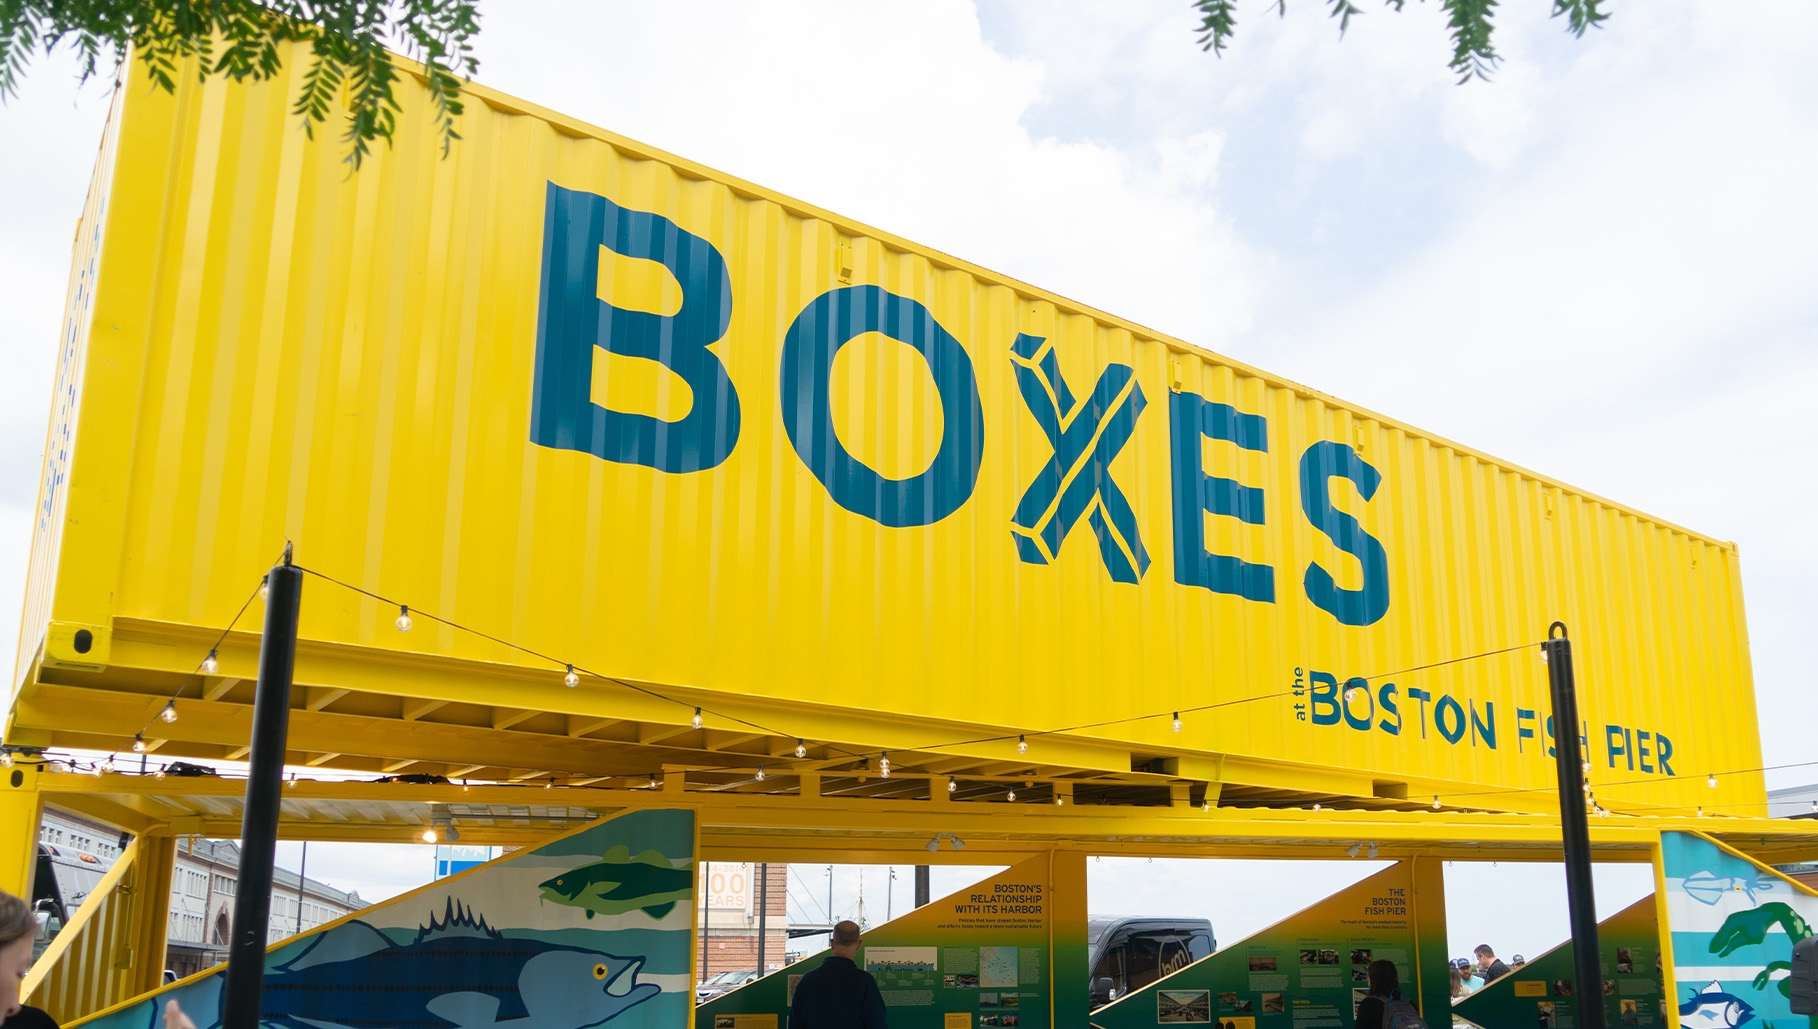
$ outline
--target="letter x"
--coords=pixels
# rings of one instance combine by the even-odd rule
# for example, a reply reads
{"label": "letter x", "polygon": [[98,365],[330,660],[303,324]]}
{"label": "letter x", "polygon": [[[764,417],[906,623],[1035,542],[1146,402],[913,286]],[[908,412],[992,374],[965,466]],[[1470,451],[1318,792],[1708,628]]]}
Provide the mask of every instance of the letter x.
{"label": "letter x", "polygon": [[1013,534],[1022,562],[1046,565],[1054,560],[1066,535],[1083,513],[1087,514],[1099,544],[1102,559],[1115,582],[1137,583],[1151,562],[1141,542],[1133,509],[1110,476],[1110,464],[1130,438],[1146,401],[1129,365],[1111,364],[1102,372],[1090,396],[1076,402],[1059,370],[1053,347],[1042,337],[1019,334],[1010,350],[1019,389],[1029,409],[1053,446],[1053,456],[1024,492],[1013,517]]}

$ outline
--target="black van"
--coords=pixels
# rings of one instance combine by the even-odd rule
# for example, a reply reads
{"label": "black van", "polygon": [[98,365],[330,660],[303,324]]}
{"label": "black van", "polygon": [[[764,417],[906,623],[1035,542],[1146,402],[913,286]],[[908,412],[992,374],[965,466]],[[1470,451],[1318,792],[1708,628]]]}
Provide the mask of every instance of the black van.
{"label": "black van", "polygon": [[1209,920],[1190,918],[1092,916],[1087,926],[1090,1004],[1095,1009],[1211,954],[1217,946]]}

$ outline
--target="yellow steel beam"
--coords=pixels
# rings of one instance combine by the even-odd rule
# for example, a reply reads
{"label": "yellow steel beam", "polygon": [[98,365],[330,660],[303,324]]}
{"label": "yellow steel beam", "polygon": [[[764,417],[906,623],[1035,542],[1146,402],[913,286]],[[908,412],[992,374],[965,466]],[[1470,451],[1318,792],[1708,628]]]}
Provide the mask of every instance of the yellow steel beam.
{"label": "yellow steel beam", "polygon": [[306,709],[313,711],[319,711],[325,708],[352,691],[342,688],[313,686],[306,689]]}
{"label": "yellow steel beam", "polygon": [[203,692],[203,698],[209,701],[218,701],[245,680],[232,677],[223,677],[205,685]]}
{"label": "yellow steel beam", "polygon": [[[1412,811],[1323,811],[1214,808],[1083,806],[1036,803],[853,799],[756,793],[526,787],[499,785],[428,785],[304,781],[286,792],[287,812],[281,830],[286,838],[409,841],[433,805],[526,806],[601,812],[678,805],[698,810],[712,856],[760,860],[859,860],[865,854],[891,854],[897,862],[925,859],[924,843],[937,832],[955,832],[968,840],[967,861],[978,861],[987,853],[1027,853],[1064,842],[1100,853],[1196,856],[1338,857],[1353,842],[1374,841],[1389,857],[1422,854],[1485,860],[1558,860],[1557,820],[1531,815]],[[134,810],[144,832],[179,831],[232,837],[238,830],[237,802],[244,783],[221,779],[158,780],[129,775],[91,776],[44,773],[41,788],[56,803],[87,811],[104,802],[119,810],[165,797],[212,805],[200,816],[148,820]],[[1750,852],[1790,860],[1818,858],[1818,825],[1793,820],[1621,817],[1594,821],[1591,840],[1600,860],[1646,861],[1660,830],[1714,831]],[[455,816],[465,838],[477,843],[530,844],[547,835],[551,818],[531,813],[526,824],[501,824],[489,815]],[[292,818],[293,800],[317,810],[338,804],[351,812],[400,804],[421,805],[420,817],[332,822],[319,817]]]}

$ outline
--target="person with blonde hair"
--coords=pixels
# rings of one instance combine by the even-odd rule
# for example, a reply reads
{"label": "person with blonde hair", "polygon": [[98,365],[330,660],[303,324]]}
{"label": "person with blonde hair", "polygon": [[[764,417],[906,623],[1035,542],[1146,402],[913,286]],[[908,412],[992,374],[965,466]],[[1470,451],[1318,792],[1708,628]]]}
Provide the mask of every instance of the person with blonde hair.
{"label": "person with blonde hair", "polygon": [[37,923],[29,905],[18,897],[0,890],[0,1025],[5,1029],[58,1029],[57,1023],[41,1009],[22,1004],[21,986],[33,962],[33,944]]}

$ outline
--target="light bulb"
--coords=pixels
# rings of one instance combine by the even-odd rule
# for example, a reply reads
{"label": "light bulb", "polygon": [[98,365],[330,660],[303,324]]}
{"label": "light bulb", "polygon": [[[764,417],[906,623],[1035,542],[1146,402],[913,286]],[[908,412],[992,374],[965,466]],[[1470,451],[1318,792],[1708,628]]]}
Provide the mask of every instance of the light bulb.
{"label": "light bulb", "polygon": [[545,782],[545,789],[548,790],[553,788],[554,782],[553,780],[549,780]]}
{"label": "light bulb", "polygon": [[1435,811],[1441,809],[1441,802],[1439,796],[1435,795],[1432,803],[1432,807]]}
{"label": "light bulb", "polygon": [[100,771],[107,773],[111,773],[115,771],[115,764],[113,756],[111,754],[101,762]]}
{"label": "light bulb", "polygon": [[269,594],[269,574],[261,578],[261,584],[258,590],[259,599],[263,601],[267,599]]}
{"label": "light bulb", "polygon": [[886,752],[880,755],[880,760],[879,769],[881,777],[886,779],[890,777],[890,763]]}
{"label": "light bulb", "polygon": [[148,750],[142,734],[135,734],[132,745],[133,752],[143,754]]}
{"label": "light bulb", "polygon": [[700,729],[703,725],[702,709],[696,706],[691,719],[691,726],[695,729]]}
{"label": "light bulb", "polygon": [[806,758],[807,750],[803,739],[798,738],[797,745],[794,752],[798,759]]}
{"label": "light bulb", "polygon": [[0,751],[0,767],[12,767],[14,763],[14,759],[10,750]]}
{"label": "light bulb", "polygon": [[408,605],[400,605],[400,613],[394,623],[398,631],[403,632],[407,632],[411,630],[414,623],[409,613]]}
{"label": "light bulb", "polygon": [[1717,778],[1714,773],[1707,776],[1707,787],[1712,788],[1716,788],[1718,784]]}
{"label": "light bulb", "polygon": [[1695,817],[1698,817],[1702,818],[1704,814],[1703,811],[1702,806],[1698,806],[1695,813]]}
{"label": "light bulb", "polygon": [[295,774],[293,773],[286,782],[286,787],[294,790],[297,785],[297,779]]}
{"label": "light bulb", "polygon": [[1025,735],[1018,735],[1017,752],[1020,754],[1026,754],[1028,750],[1028,744]]}
{"label": "light bulb", "polygon": [[174,698],[166,703],[159,716],[165,723],[174,723],[177,719],[178,715],[174,705]]}
{"label": "light bulb", "polygon": [[1007,793],[1007,801],[1012,802],[1016,801],[1016,792],[1013,787]]}
{"label": "light bulb", "polygon": [[165,779],[166,773],[164,768],[161,767],[153,773],[154,779],[161,781]]}
{"label": "light bulb", "polygon": [[1587,776],[1591,768],[1591,764],[1589,760],[1583,760],[1581,763],[1581,771]]}
{"label": "light bulb", "polygon": [[1064,805],[1065,799],[1063,795],[1057,794],[1054,799],[1055,804],[1058,806]]}
{"label": "light bulb", "polygon": [[1363,690],[1353,687],[1346,690],[1344,695],[1344,699],[1347,704],[1353,703],[1359,699],[1362,695]]}
{"label": "light bulb", "polygon": [[468,792],[470,789],[469,784],[463,780],[462,787],[463,792]]}
{"label": "light bulb", "polygon": [[1202,802],[1202,811],[1209,813],[1212,809],[1212,803],[1208,798]]}
{"label": "light bulb", "polygon": [[422,837],[423,841],[427,843],[435,843],[437,840],[437,835],[433,827],[424,830]]}
{"label": "light bulb", "polygon": [[954,778],[950,777],[947,783],[947,792],[952,793],[956,792],[957,788],[957,782]]}
{"label": "light bulb", "polygon": [[1540,660],[1542,664],[1548,664],[1548,645],[1543,643],[1540,648]]}
{"label": "light bulb", "polygon": [[575,688],[579,682],[579,677],[571,663],[566,666],[566,673],[564,677],[564,685],[570,688]]}
{"label": "light bulb", "polygon": [[1317,812],[1321,811],[1322,807],[1320,803],[1315,803],[1312,808],[1313,812]]}
{"label": "light bulb", "polygon": [[660,785],[658,780],[654,777],[649,780],[648,788],[653,789],[657,789]]}
{"label": "light bulb", "polygon": [[201,663],[200,668],[204,674],[214,674],[218,671],[219,665],[217,651],[212,648]]}
{"label": "light bulb", "polygon": [[1179,733],[1182,729],[1182,722],[1178,711],[1173,713],[1172,722],[1172,731]]}
{"label": "light bulb", "polygon": [[766,780],[766,771],[764,765],[760,764],[757,770],[756,776],[756,780],[760,782]]}

